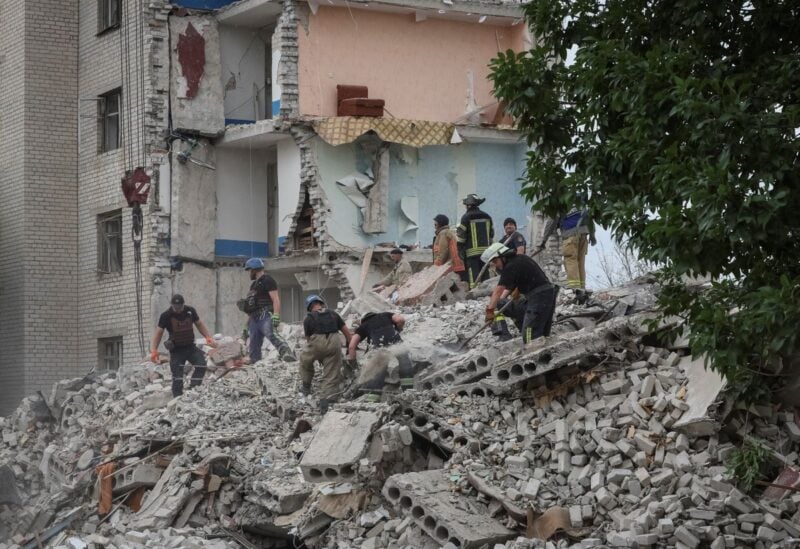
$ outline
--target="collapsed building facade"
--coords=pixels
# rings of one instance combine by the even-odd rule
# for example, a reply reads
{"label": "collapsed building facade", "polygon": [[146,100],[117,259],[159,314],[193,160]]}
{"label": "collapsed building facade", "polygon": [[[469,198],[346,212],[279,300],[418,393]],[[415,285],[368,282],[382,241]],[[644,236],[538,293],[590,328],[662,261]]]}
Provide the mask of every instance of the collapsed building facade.
{"label": "collapsed building facade", "polygon": [[[530,236],[542,230],[517,192],[527,149],[492,96],[487,65],[499,50],[523,50],[530,43],[519,4],[424,0],[365,2],[243,0],[239,2],[184,0],[179,2],[106,0],[61,3],[12,1],[0,23],[5,46],[2,61],[3,128],[7,136],[0,149],[2,187],[9,190],[0,207],[0,303],[4,312],[0,334],[9,343],[0,360],[0,413],[8,413],[23,395],[90,368],[112,369],[141,357],[154,321],[173,293],[181,292],[214,332],[239,333],[244,320],[234,304],[249,284],[240,267],[247,256],[268,257],[267,268],[280,284],[285,321],[300,320],[303,296],[315,291],[334,303],[354,297],[381,275],[387,245],[420,246],[407,257],[418,267],[429,263],[434,214],[445,213],[455,225],[462,212],[461,199],[472,191],[488,198],[484,207],[497,221],[513,216]],[[137,190],[149,194],[138,223],[119,187],[127,172],[138,177]]]}

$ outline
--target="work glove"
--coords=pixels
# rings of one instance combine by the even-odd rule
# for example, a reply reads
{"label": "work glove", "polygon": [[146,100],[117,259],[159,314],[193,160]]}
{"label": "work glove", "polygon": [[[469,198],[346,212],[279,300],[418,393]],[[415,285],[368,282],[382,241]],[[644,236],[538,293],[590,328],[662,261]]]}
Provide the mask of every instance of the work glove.
{"label": "work glove", "polygon": [[280,315],[278,314],[274,314],[273,312],[272,317],[272,324],[274,328],[278,327],[280,323]]}
{"label": "work glove", "polygon": [[358,362],[356,358],[347,358],[349,359],[345,359],[345,363],[348,368],[353,372],[357,370],[359,366]]}
{"label": "work glove", "polygon": [[597,242],[595,236],[593,235],[591,236],[590,237],[590,243],[592,246],[596,246]]}
{"label": "work glove", "polygon": [[488,306],[485,310],[485,322],[493,322],[495,318],[495,309]]}
{"label": "work glove", "polygon": [[514,302],[515,301],[519,299],[521,295],[518,288],[515,288],[511,294],[511,298]]}
{"label": "work glove", "polygon": [[153,349],[151,352],[150,357],[150,361],[156,364],[160,363],[160,358],[159,353],[157,349]]}
{"label": "work glove", "polygon": [[217,345],[214,339],[210,337],[206,337],[205,340],[206,344],[211,347],[216,347]]}

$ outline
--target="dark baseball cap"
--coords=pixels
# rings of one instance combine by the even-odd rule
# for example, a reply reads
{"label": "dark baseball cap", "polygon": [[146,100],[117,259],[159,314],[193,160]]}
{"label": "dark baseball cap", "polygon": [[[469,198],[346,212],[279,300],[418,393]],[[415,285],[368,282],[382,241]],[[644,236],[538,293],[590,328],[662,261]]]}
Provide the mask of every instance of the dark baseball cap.
{"label": "dark baseball cap", "polygon": [[388,253],[393,254],[397,254],[401,255],[404,253],[402,249],[398,248],[394,248]]}
{"label": "dark baseball cap", "polygon": [[172,296],[170,303],[174,305],[183,305],[185,302],[184,297],[180,294],[176,294]]}

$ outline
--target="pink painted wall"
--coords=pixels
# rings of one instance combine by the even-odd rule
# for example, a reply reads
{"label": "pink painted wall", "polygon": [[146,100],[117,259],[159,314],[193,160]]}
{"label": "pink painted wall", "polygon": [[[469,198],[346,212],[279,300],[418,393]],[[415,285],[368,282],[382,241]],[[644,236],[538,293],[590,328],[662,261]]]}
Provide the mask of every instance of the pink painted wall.
{"label": "pink painted wall", "polygon": [[[488,64],[499,50],[513,49],[520,51],[523,46],[524,24],[506,27],[433,19],[415,22],[413,14],[400,14],[321,6],[316,15],[310,14],[307,30],[299,25],[299,98],[301,115],[336,116],[336,84],[365,85],[369,87],[369,97],[385,99],[387,111],[399,118],[453,122],[467,111],[469,92],[468,70],[473,72],[475,102],[480,106],[496,102],[491,93]],[[487,110],[485,120],[492,120],[496,107]]]}

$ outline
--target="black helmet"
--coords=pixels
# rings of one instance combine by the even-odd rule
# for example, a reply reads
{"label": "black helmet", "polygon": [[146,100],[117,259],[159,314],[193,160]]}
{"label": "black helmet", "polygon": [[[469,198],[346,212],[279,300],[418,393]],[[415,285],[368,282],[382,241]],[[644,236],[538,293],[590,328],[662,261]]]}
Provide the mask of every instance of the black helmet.
{"label": "black helmet", "polygon": [[467,195],[467,197],[462,201],[464,205],[471,206],[476,206],[480,205],[485,202],[485,198],[479,198],[477,194],[472,193],[472,194]]}

